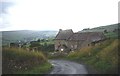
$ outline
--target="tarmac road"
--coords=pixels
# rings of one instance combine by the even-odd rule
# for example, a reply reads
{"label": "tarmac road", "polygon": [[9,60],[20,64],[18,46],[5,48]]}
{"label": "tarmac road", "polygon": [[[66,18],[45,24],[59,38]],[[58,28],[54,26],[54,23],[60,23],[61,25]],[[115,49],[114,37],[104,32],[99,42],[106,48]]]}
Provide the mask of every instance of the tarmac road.
{"label": "tarmac road", "polygon": [[54,67],[50,74],[88,74],[88,73],[85,67],[81,64],[79,64],[75,62],[64,60],[49,60],[49,61]]}

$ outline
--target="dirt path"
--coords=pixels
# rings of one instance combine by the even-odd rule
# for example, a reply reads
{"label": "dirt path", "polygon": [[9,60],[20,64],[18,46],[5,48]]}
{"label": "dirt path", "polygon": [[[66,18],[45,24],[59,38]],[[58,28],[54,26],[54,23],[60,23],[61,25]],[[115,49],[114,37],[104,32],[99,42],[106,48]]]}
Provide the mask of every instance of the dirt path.
{"label": "dirt path", "polygon": [[88,74],[88,72],[84,66],[85,65],[79,64],[75,62],[64,60],[49,60],[49,61],[54,67],[50,74]]}

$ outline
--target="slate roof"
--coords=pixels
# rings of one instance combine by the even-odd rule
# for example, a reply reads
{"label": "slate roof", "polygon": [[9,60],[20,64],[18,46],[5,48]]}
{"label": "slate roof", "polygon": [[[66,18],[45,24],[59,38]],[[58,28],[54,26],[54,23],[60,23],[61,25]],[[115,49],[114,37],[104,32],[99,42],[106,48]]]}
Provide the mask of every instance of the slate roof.
{"label": "slate roof", "polygon": [[83,33],[75,33],[68,39],[71,40],[86,40],[87,38],[87,34]]}
{"label": "slate roof", "polygon": [[67,29],[69,30],[59,30],[58,34],[56,35],[55,40],[68,40],[70,36],[71,37],[73,34],[73,33],[72,29]]}
{"label": "slate roof", "polygon": [[98,41],[105,39],[105,35],[101,32],[79,32],[75,33],[71,30],[73,29],[63,30],[60,29],[58,33],[55,38],[55,40],[72,40],[76,41],[85,40],[90,40],[91,42]]}
{"label": "slate roof", "polygon": [[99,41],[105,39],[105,35],[101,32],[92,32],[94,33],[90,33],[92,34],[88,37],[90,41],[91,40],[92,42],[96,41]]}
{"label": "slate roof", "polygon": [[74,41],[83,40],[89,40],[93,42],[96,41],[103,40],[105,37],[103,33],[99,32],[85,32],[81,33],[75,33],[68,39],[71,40],[76,40]]}

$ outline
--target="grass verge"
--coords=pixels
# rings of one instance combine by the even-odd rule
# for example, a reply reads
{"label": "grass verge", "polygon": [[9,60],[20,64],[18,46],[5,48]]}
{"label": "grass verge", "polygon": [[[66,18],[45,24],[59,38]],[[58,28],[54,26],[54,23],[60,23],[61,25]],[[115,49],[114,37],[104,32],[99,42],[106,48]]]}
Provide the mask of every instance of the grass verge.
{"label": "grass verge", "polygon": [[66,59],[71,60],[73,60],[79,62],[81,61],[88,65],[93,67],[94,68],[100,73],[107,74],[111,74],[112,72],[112,74],[116,73],[114,74],[118,73],[117,69],[118,71],[118,45],[119,39],[110,39],[108,40],[107,40],[103,42],[99,45],[86,47],[79,50],[75,52],[69,54],[66,58]]}
{"label": "grass verge", "polygon": [[36,66],[30,69],[31,70],[21,71],[17,72],[17,74],[48,74],[52,68],[52,65],[50,63],[46,62],[46,63]]}
{"label": "grass verge", "polygon": [[20,74],[27,73],[32,73],[30,74],[34,73],[32,74],[37,73],[44,73],[48,71],[49,69],[50,71],[51,64],[48,63],[47,59],[43,53],[41,52],[32,52],[28,51],[18,48],[3,48],[2,53],[3,57],[2,55],[2,68],[3,66],[2,70],[3,74],[11,74],[22,73]]}

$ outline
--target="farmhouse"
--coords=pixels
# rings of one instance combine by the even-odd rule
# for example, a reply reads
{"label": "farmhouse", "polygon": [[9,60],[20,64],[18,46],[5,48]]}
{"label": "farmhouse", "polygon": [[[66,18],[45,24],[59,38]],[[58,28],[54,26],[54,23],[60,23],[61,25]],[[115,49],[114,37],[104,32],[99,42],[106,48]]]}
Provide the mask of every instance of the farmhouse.
{"label": "farmhouse", "polygon": [[94,44],[98,43],[102,42],[101,41],[105,39],[105,37],[103,33],[99,32],[81,32],[83,33],[79,32],[75,33],[71,30],[73,29],[63,30],[61,28],[55,38],[55,50],[58,51],[64,51],[68,52],[74,50],[80,49],[86,46],[96,45]]}

